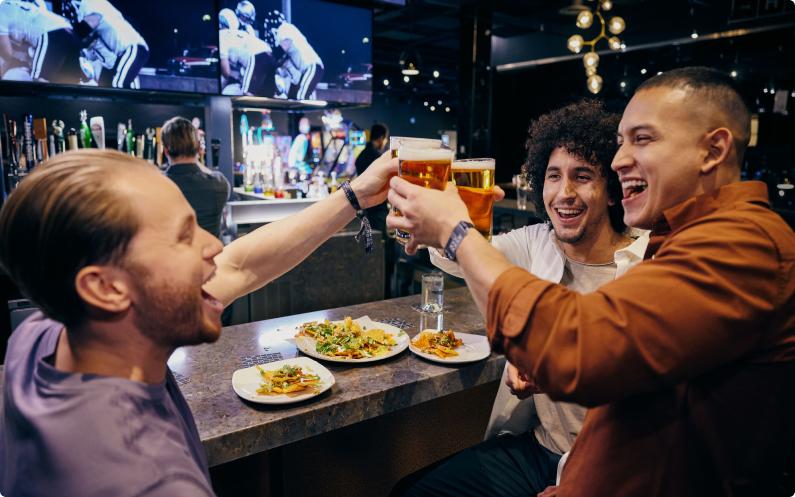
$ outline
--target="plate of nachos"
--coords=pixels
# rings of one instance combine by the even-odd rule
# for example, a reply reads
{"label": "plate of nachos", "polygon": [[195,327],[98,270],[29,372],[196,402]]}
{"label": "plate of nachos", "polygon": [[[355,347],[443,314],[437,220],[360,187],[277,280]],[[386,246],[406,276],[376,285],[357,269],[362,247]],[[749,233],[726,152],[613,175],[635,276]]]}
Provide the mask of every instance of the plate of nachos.
{"label": "plate of nachos", "polygon": [[486,336],[463,333],[456,333],[451,330],[433,330],[429,329],[419,332],[411,341],[409,347],[413,353],[425,359],[436,362],[450,364],[458,364],[474,362],[487,358],[491,352]]}
{"label": "plate of nachos", "polygon": [[374,321],[365,316],[357,319],[346,317],[340,321],[312,321],[299,325],[296,329],[295,344],[300,351],[312,357],[327,361],[351,363],[363,363],[383,360],[401,353],[409,344],[409,337],[404,331],[391,325]]}

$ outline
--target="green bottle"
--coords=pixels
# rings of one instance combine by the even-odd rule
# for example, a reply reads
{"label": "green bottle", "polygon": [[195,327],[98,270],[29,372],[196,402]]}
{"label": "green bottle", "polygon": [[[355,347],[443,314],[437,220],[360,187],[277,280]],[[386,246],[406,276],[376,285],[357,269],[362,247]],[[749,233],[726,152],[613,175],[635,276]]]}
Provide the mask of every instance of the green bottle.
{"label": "green bottle", "polygon": [[92,136],[90,128],[87,122],[87,110],[80,110],[80,118],[81,122],[79,136],[79,140],[80,148],[92,148]]}
{"label": "green bottle", "polygon": [[132,126],[132,122],[131,117],[128,121],[126,140],[126,152],[130,155],[135,156],[136,150],[136,145],[135,134]]}

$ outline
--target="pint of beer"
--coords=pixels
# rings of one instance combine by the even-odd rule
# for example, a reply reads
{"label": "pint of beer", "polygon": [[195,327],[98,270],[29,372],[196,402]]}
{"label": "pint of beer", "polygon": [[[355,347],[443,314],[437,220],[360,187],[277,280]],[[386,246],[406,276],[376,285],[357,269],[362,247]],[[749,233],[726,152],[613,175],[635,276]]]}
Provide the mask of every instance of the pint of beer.
{"label": "pint of beer", "polygon": [[[427,188],[444,190],[450,174],[453,153],[450,149],[432,148],[416,148],[411,144],[401,145],[398,151],[399,165],[399,176],[413,184]],[[396,230],[396,237],[399,242],[405,244],[410,238],[410,234],[401,230]]]}
{"label": "pint of beer", "polygon": [[490,158],[470,159],[457,160],[453,162],[451,172],[460,196],[467,206],[469,214],[475,227],[485,238],[490,239],[492,234],[494,195],[493,191],[495,176],[495,160]]}

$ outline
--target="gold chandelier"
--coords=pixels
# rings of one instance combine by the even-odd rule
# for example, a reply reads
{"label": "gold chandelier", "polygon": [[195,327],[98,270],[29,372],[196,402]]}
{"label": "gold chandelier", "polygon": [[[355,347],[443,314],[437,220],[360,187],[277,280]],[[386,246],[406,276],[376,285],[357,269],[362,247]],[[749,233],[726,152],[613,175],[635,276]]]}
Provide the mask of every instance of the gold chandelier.
{"label": "gold chandelier", "polygon": [[[590,46],[590,50],[583,57],[583,62],[587,79],[587,89],[595,95],[601,91],[603,84],[603,79],[597,72],[600,57],[596,51],[596,45],[600,40],[605,39],[612,50],[616,51],[622,49],[624,45],[617,35],[621,34],[626,28],[625,21],[619,16],[611,17],[606,23],[602,13],[612,10],[612,0],[597,0],[597,5],[593,11],[587,8],[579,12],[576,22],[577,27],[581,29],[588,29],[593,25],[595,18],[600,24],[600,32],[595,38],[586,41],[581,35],[577,34],[570,36],[566,45],[572,53],[580,53],[585,46]],[[614,36],[608,36],[607,31]]]}

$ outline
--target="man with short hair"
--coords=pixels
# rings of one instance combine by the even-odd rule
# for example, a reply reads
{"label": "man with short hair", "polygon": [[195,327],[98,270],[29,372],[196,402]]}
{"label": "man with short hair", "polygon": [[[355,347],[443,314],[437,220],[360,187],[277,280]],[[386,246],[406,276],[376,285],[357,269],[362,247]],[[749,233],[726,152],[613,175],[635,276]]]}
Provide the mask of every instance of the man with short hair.
{"label": "man with short hair", "polygon": [[388,176],[396,173],[397,162],[386,155],[363,175],[321,201],[288,218],[267,225],[225,246],[197,225],[195,213],[175,185],[150,164],[114,151],[88,149],[61,154],[40,166],[18,186],[0,212],[0,266],[41,309],[18,327],[10,339],[4,368],[3,408],[0,425],[0,493],[9,496],[213,496],[204,452],[192,417],[166,362],[176,347],[216,341],[221,331],[220,315],[225,305],[289,271],[330,236],[354,219],[355,211],[345,192],[356,197],[363,208],[384,201]]}
{"label": "man with short hair", "polygon": [[[586,293],[620,276],[642,259],[648,240],[647,233],[631,232],[624,226],[620,183],[610,165],[616,150],[615,133],[620,117],[605,110],[604,105],[594,100],[585,100],[544,114],[532,123],[529,131],[525,171],[534,187],[536,211],[545,214],[547,221],[492,237],[491,244],[512,263],[543,279]],[[488,440],[453,456],[419,478],[410,476],[394,493],[410,496],[439,495],[445,490],[476,496],[513,495],[533,495],[554,484],[561,455],[569,451],[582,427],[586,409],[579,405],[551,400],[509,363],[503,375],[503,383],[498,390],[487,432]],[[456,276],[462,276],[458,265],[430,248],[431,261],[438,267]]]}
{"label": "man with short hair", "polygon": [[618,129],[619,148],[612,165],[621,180],[626,224],[653,230],[644,260],[622,277],[585,295],[536,277],[512,264],[468,225],[467,209],[453,188],[443,192],[417,188],[399,178],[392,178],[389,199],[404,215],[389,218],[389,226],[412,232],[409,252],[420,243],[446,248],[448,257],[457,260],[478,305],[487,315],[487,330],[493,349],[502,353],[551,397],[591,407],[555,491],[557,496],[714,496],[789,495],[795,442],[795,278],[795,234],[769,206],[765,184],[740,181],[740,168],[750,129],[750,115],[730,77],[712,69],[695,67],[668,71],[643,83],[627,106]]}
{"label": "man with short hair", "polygon": [[198,226],[220,239],[221,218],[223,210],[231,191],[230,182],[218,171],[212,171],[202,166],[198,159],[200,146],[196,129],[190,121],[182,117],[174,117],[164,123],[161,132],[164,149],[169,165],[164,174],[177,185],[196,214]]}

